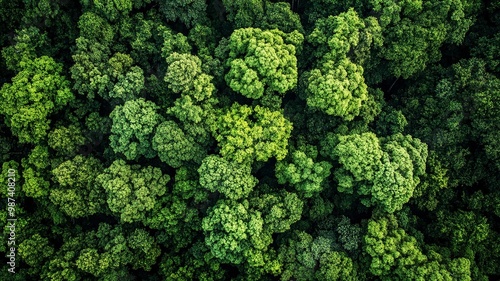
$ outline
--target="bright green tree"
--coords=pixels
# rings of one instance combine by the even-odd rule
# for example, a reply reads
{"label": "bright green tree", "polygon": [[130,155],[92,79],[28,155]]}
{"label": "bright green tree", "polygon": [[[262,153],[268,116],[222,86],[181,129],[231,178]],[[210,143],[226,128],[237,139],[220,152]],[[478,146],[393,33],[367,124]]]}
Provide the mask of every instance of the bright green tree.
{"label": "bright green tree", "polygon": [[412,196],[416,186],[420,181],[419,177],[425,173],[425,164],[427,157],[427,146],[419,140],[411,137],[398,134],[385,139],[383,143],[372,133],[365,133],[357,135],[340,136],[338,145],[334,149],[333,154],[343,166],[335,171],[336,178],[339,183],[338,191],[352,193],[354,185],[358,187],[357,191],[358,195],[367,195],[372,197],[363,199],[362,203],[368,206],[374,204],[379,206],[387,212],[391,213],[402,208],[403,204],[407,203]]}
{"label": "bright green tree", "polygon": [[37,145],[30,152],[26,158],[22,159],[21,164],[23,169],[22,171],[22,175],[24,182],[22,185],[22,189],[27,197],[39,198],[48,195],[50,191],[50,183],[48,177],[47,169],[50,164],[49,152],[47,146]]}
{"label": "bright green tree", "polygon": [[44,56],[36,59],[22,61],[19,65],[22,70],[12,79],[12,84],[6,82],[0,90],[0,96],[3,101],[0,106],[0,114],[5,116],[4,122],[19,139],[19,143],[37,143],[46,138],[50,122],[50,116],[62,108],[75,97],[69,87],[69,82],[62,74],[62,65],[56,62],[50,57]]}
{"label": "bright green tree", "polygon": [[367,233],[364,237],[365,251],[371,256],[370,271],[373,275],[379,276],[390,275],[393,270],[397,267],[410,267],[426,261],[427,257],[420,250],[416,240],[413,236],[407,234],[403,229],[399,228],[396,220],[393,216],[389,216],[375,220],[369,220]]}
{"label": "bright green tree", "polygon": [[363,67],[356,62],[362,60],[367,50],[355,49],[359,44],[365,49],[369,49],[371,44],[381,44],[379,35],[370,33],[373,28],[369,25],[365,29],[365,24],[353,9],[349,9],[349,11],[317,21],[313,30],[306,40],[313,45],[312,55],[319,59],[315,68],[303,75],[307,95],[306,99],[308,106],[319,109],[329,115],[341,117],[345,120],[350,121],[360,114],[364,102],[368,101],[368,89],[365,83]]}
{"label": "bright green tree", "polygon": [[[297,66],[296,49],[302,42],[303,38],[301,34],[296,31],[290,34],[286,34],[278,30],[270,30],[264,31],[257,28],[245,28],[234,31],[229,39],[229,46],[230,52],[227,64],[230,68],[229,72],[226,74],[225,79],[230,88],[246,97],[256,99],[260,98],[266,92],[283,94],[297,86]],[[297,42],[291,42],[287,37],[295,37]]]}
{"label": "bright green tree", "polygon": [[227,110],[219,116],[212,126],[211,130],[220,147],[220,154],[227,159],[239,163],[256,161],[265,161],[274,156],[278,160],[282,160],[286,156],[288,140],[290,136],[292,128],[292,124],[278,111],[271,111],[266,108],[258,106],[252,108],[248,106],[235,103]]}
{"label": "bright green tree", "polygon": [[361,31],[365,28],[365,23],[352,8],[346,12],[342,13],[337,16],[330,16],[327,18],[318,20],[315,24],[314,29],[307,37],[307,41],[311,43],[315,48],[314,55],[319,58],[324,58],[336,60],[346,56],[350,50],[355,48],[363,39]]}
{"label": "bright green tree", "polygon": [[33,269],[37,274],[41,270],[44,264],[50,259],[54,252],[54,247],[50,244],[49,239],[44,237],[37,233],[26,239],[19,244],[19,254],[23,261]]}
{"label": "bright green tree", "polygon": [[211,78],[209,75],[202,73],[201,65],[201,61],[198,57],[188,54],[171,53],[166,60],[169,66],[165,76],[165,80],[168,84],[168,86],[174,93],[188,94],[197,101],[200,101],[209,98],[214,90],[214,86],[210,82]]}
{"label": "bright green tree", "polygon": [[360,114],[360,110],[363,102],[367,100],[368,91],[363,76],[363,68],[353,63],[346,57],[337,62],[329,61],[324,63],[321,68],[312,70],[308,75],[307,82],[308,84],[307,89],[308,93],[307,100],[307,104],[313,108],[317,108],[330,115],[341,117],[348,121]]}

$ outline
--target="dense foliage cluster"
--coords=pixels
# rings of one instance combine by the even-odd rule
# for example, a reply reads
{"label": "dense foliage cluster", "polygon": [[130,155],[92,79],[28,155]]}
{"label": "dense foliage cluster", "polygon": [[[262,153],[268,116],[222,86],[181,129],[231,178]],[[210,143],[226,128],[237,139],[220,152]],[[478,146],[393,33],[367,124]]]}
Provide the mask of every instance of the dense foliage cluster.
{"label": "dense foliage cluster", "polygon": [[500,6],[497,1],[463,0],[413,1],[375,0],[112,0],[49,1],[0,0],[0,171],[0,226],[3,230],[0,253],[16,263],[1,263],[0,280],[100,280],[104,281],[211,280],[412,280],[481,281],[500,280]]}

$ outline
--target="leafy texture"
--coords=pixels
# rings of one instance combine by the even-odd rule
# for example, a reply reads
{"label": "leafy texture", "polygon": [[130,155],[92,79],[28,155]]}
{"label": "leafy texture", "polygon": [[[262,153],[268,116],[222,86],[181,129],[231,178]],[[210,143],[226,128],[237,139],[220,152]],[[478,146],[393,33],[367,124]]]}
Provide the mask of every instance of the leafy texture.
{"label": "leafy texture", "polygon": [[325,179],[329,176],[332,165],[325,161],[314,163],[313,159],[307,157],[305,153],[301,151],[295,151],[292,155],[292,162],[288,164],[285,162],[278,162],[276,166],[276,176],[280,184],[283,184],[287,182],[294,186],[299,192],[304,193],[304,197],[309,197],[318,192],[322,191],[323,187],[322,185]]}
{"label": "leafy texture", "polygon": [[50,121],[49,117],[56,112],[61,109],[69,102],[75,98],[70,89],[70,83],[62,74],[62,65],[56,62],[50,57],[44,56],[33,60],[27,60],[20,62],[19,66],[21,70],[12,80],[12,84],[7,83],[2,86],[0,93],[2,100],[0,107],[0,114],[5,116],[5,123],[18,138],[20,143],[37,143],[47,137]]}
{"label": "leafy texture", "polygon": [[287,36],[294,36],[300,38],[296,43],[301,44],[301,34],[286,34],[278,30],[263,31],[257,28],[247,28],[234,31],[229,40],[229,47],[230,51],[227,63],[230,69],[225,78],[228,85],[235,91],[249,98],[257,99],[261,97],[265,91],[283,94],[289,90],[295,88],[297,81],[297,60],[295,55],[297,47],[287,40]]}
{"label": "leafy texture", "polygon": [[348,192],[355,186],[359,187],[357,193],[361,195],[370,195],[371,199],[362,199],[363,203],[369,206],[374,203],[386,211],[391,213],[401,208],[412,196],[416,186],[420,181],[419,176],[424,174],[427,155],[427,146],[411,136],[395,135],[386,139],[381,147],[378,137],[371,133],[364,133],[360,135],[339,136],[339,143],[335,148],[333,154],[338,157],[338,161],[342,164],[342,168],[335,172],[339,185],[339,191]]}
{"label": "leafy texture", "polygon": [[220,152],[222,156],[237,163],[250,162],[254,159],[258,161],[266,161],[273,156],[280,160],[286,156],[287,152],[286,148],[292,128],[292,124],[280,112],[272,111],[266,108],[258,106],[253,108],[235,103],[229,110],[218,118],[212,128],[212,132],[220,147]]}
{"label": "leafy texture", "polygon": [[234,200],[240,199],[246,197],[252,190],[258,182],[251,174],[250,167],[241,166],[230,162],[218,156],[208,156],[203,161],[198,171],[200,175],[200,184],[205,188],[211,192],[219,192],[229,199]]}
{"label": "leafy texture", "polygon": [[113,122],[111,129],[110,144],[115,153],[121,153],[129,160],[136,159],[142,156],[149,158],[153,158],[156,154],[151,145],[151,137],[157,124],[161,121],[161,116],[156,112],[157,107],[153,102],[144,100],[140,99],[128,101],[123,105],[116,106],[109,116]]}
{"label": "leafy texture", "polygon": [[146,212],[152,209],[158,197],[163,195],[166,191],[166,185],[171,178],[167,175],[163,175],[160,169],[151,167],[141,167],[138,165],[128,165],[122,160],[117,160],[112,163],[110,167],[105,169],[103,173],[98,176],[96,180],[98,184],[100,184],[107,194],[107,202],[109,209],[120,217],[121,221],[126,222],[130,222],[139,221],[145,218]]}

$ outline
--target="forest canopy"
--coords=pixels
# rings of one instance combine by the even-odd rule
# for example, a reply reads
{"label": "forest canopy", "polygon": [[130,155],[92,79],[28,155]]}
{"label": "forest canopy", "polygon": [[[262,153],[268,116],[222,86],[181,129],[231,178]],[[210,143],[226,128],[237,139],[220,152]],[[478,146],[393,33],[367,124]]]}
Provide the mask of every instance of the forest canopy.
{"label": "forest canopy", "polygon": [[377,0],[113,0],[52,1],[48,0],[0,0],[0,171],[0,225],[3,230],[0,252],[5,258],[0,267],[0,280],[200,281],[251,280],[414,280],[477,281],[500,280],[500,9],[498,1],[462,0],[413,1]]}

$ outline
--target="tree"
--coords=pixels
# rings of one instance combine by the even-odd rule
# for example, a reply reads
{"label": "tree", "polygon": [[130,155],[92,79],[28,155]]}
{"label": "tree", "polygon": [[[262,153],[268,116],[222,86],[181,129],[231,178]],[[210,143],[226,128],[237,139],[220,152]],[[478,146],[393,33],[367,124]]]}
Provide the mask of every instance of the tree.
{"label": "tree", "polygon": [[74,98],[74,96],[69,87],[69,82],[62,74],[62,64],[57,63],[50,57],[44,56],[33,60],[25,60],[19,63],[21,70],[12,80],[12,84],[7,83],[3,85],[0,91],[0,95],[3,101],[0,107],[0,113],[5,116],[5,123],[18,138],[20,143],[37,143],[46,138],[50,123],[49,119],[51,115],[60,110]]}
{"label": "tree", "polygon": [[466,258],[457,258],[445,260],[441,255],[433,250],[429,251],[428,256],[424,255],[415,237],[408,234],[403,229],[399,227],[397,220],[392,216],[382,217],[377,219],[371,218],[368,223],[368,231],[364,238],[364,249],[371,257],[370,272],[384,280],[392,280],[396,279],[407,280],[422,280],[426,279],[443,280],[458,280],[471,281],[470,261]]}
{"label": "tree", "polygon": [[[461,60],[447,69],[441,68],[432,69],[432,75],[420,77],[420,83],[413,83],[407,90],[408,96],[404,93],[400,100],[405,100],[402,111],[408,121],[411,133],[428,143],[430,148],[436,152],[443,167],[449,171],[449,186],[456,186],[460,184],[470,186],[484,178],[487,178],[487,169],[477,167],[490,167],[497,166],[495,160],[498,154],[496,147],[496,113],[498,109],[494,103],[498,99],[497,90],[500,86],[500,81],[493,75],[485,70],[485,62],[479,59]],[[416,107],[426,109],[421,111],[415,111]]]}
{"label": "tree", "polygon": [[234,24],[235,28],[244,28],[254,26],[260,21],[261,21],[264,13],[263,0],[257,0],[247,1],[241,0],[233,1],[227,0],[223,0],[222,2],[227,13],[227,19]]}
{"label": "tree", "polygon": [[268,245],[273,241],[269,234],[263,233],[263,221],[260,212],[249,209],[247,201],[240,202],[220,199],[215,206],[209,208],[207,216],[202,220],[202,227],[205,234],[205,243],[215,257],[224,263],[240,264],[246,261],[252,265],[257,266],[262,266],[264,262],[261,251],[264,251]]}
{"label": "tree", "polygon": [[403,229],[399,228],[397,222],[393,216],[389,216],[375,220],[369,220],[367,233],[364,237],[365,251],[371,256],[370,271],[373,275],[379,276],[390,275],[393,270],[397,267],[410,267],[425,262],[427,258],[419,249],[416,239],[406,233]]}
{"label": "tree", "polygon": [[287,33],[290,33],[294,31],[297,31],[304,34],[304,29],[300,20],[299,14],[295,13],[288,2],[273,2],[265,0],[263,2],[264,6],[264,10],[263,19],[260,21],[256,21],[254,27],[258,27],[264,30],[277,29]]}
{"label": "tree", "polygon": [[162,118],[156,111],[159,107],[154,103],[140,98],[125,102],[125,104],[116,106],[110,114],[113,123],[111,128],[110,145],[114,152],[123,154],[129,160],[137,159],[141,156],[148,158],[152,158],[156,156],[156,152],[152,149],[151,140],[155,128]]}
{"label": "tree", "polygon": [[155,263],[156,259],[160,254],[160,249],[154,238],[147,233],[144,229],[137,229],[129,230],[121,226],[114,226],[104,223],[100,223],[96,230],[82,231],[82,229],[75,233],[67,232],[63,233],[61,239],[62,245],[54,254],[48,262],[44,265],[42,275],[43,280],[79,280],[92,278],[102,280],[133,280],[135,277],[129,272],[128,267],[135,270],[140,269],[147,271],[151,270],[151,265]]}
{"label": "tree", "polygon": [[476,40],[478,42],[474,42],[474,46],[472,46],[472,53],[474,57],[479,58],[484,57],[484,61],[489,72],[496,73],[500,73],[500,58],[498,54],[500,53],[499,46],[500,39],[500,35],[497,33],[493,35],[482,36]]}
{"label": "tree", "polygon": [[201,0],[177,0],[175,1],[161,2],[160,10],[168,21],[176,21],[178,20],[184,24],[189,28],[193,27],[197,24],[205,24],[208,20],[206,12],[207,6],[206,2]]}
{"label": "tree", "polygon": [[80,16],[78,23],[80,31],[80,37],[76,39],[76,50],[72,57],[75,63],[71,68],[72,77],[75,81],[73,88],[83,95],[93,98],[97,94],[103,96],[108,85],[109,79],[105,72],[107,62],[111,54],[110,46],[115,35],[112,26],[106,20],[92,12],[86,12]]}
{"label": "tree", "polygon": [[166,60],[169,65],[165,76],[165,80],[168,84],[168,87],[175,93],[180,93],[189,96],[196,101],[202,101],[211,97],[212,93],[215,89],[211,81],[212,77],[206,74],[202,73],[201,65],[201,61],[198,57],[188,54],[180,54],[174,52],[168,56]]}
{"label": "tree", "polygon": [[238,200],[246,197],[258,183],[257,179],[251,175],[251,166],[246,166],[238,165],[234,163],[230,162],[219,156],[211,155],[204,158],[198,171],[200,175],[200,179],[199,180],[202,187],[212,192],[218,192],[222,194],[227,198],[231,200]]}
{"label": "tree", "polygon": [[114,85],[110,86],[108,95],[103,96],[105,97],[109,95],[109,98],[114,98],[126,101],[133,99],[139,96],[139,93],[143,90],[145,81],[142,68],[133,65],[133,60],[128,54],[116,53],[109,59],[107,71],[111,80],[114,82]]}
{"label": "tree", "polygon": [[102,173],[97,176],[96,181],[105,191],[107,195],[107,203],[110,210],[114,213],[120,216],[121,221],[126,222],[131,222],[145,220],[146,212],[154,208],[156,200],[166,192],[166,185],[170,179],[169,175],[164,175],[159,168],[147,167],[142,167],[139,165],[128,165],[124,160],[116,160]]}
{"label": "tree", "polygon": [[176,93],[181,93],[180,97],[176,99],[173,106],[167,109],[167,113],[172,115],[179,119],[183,125],[184,132],[198,143],[204,146],[210,142],[210,134],[208,128],[208,121],[211,117],[213,106],[217,103],[217,99],[211,95],[215,92],[215,88],[211,81],[213,77],[202,72],[201,60],[197,57],[189,54],[181,54],[173,52],[167,59],[167,63],[169,64],[165,78],[169,88]]}
{"label": "tree", "polygon": [[[198,211],[189,200],[184,199],[180,196],[176,195],[172,196],[164,195],[156,200],[154,207],[149,211],[143,222],[143,224],[150,228],[159,230],[159,234],[158,237],[161,238],[162,243],[177,252],[191,245],[200,233],[201,229],[201,216]],[[182,232],[182,236],[178,234]]]}
{"label": "tree", "polygon": [[384,153],[381,160],[383,168],[377,172],[371,192],[373,197],[376,201],[380,202],[384,209],[389,212],[400,209],[403,204],[409,201],[413,194],[413,192],[420,181],[419,177],[425,173],[425,163],[427,156],[427,146],[418,139],[414,139],[410,136],[394,135],[393,139],[386,142],[384,146]]}
{"label": "tree", "polygon": [[72,68],[73,77],[77,82],[74,87],[82,94],[86,94],[90,98],[94,97],[96,93],[105,99],[110,100],[115,99],[121,101],[127,101],[136,98],[144,87],[145,80],[142,69],[137,66],[133,66],[133,60],[128,54],[116,53],[108,60],[109,50],[106,46],[96,42],[92,43],[88,40],[82,37],[77,40],[78,53],[73,56],[76,63]]}
{"label": "tree", "polygon": [[26,239],[19,244],[19,254],[26,264],[30,266],[38,274],[43,266],[50,258],[54,252],[54,248],[50,244],[48,238],[43,237],[37,233]]}
{"label": "tree", "polygon": [[277,92],[282,95],[286,92],[296,87],[297,83],[297,65],[296,50],[302,42],[303,36],[296,31],[289,34],[284,33],[278,30],[264,31],[258,28],[245,28],[234,31],[229,39],[229,58],[226,63],[230,68],[229,72],[226,74],[225,79],[230,88],[246,97],[256,99],[260,98],[266,92]]}
{"label": "tree", "polygon": [[201,241],[192,244],[194,245],[188,249],[186,255],[177,255],[165,254],[160,266],[160,270],[166,281],[176,281],[178,280],[187,281],[195,279],[204,280],[223,280],[227,275],[226,271],[212,254],[207,246]]}
{"label": "tree", "polygon": [[308,280],[314,279],[314,267],[316,266],[316,262],[311,252],[310,248],[313,241],[313,237],[307,233],[296,231],[292,239],[288,239],[287,244],[283,243],[278,252],[278,258],[283,265],[283,270],[281,273],[281,279],[285,281],[290,280],[293,278]]}
{"label": "tree", "polygon": [[198,163],[201,162],[204,153],[202,148],[196,143],[192,137],[184,133],[174,121],[165,121],[158,125],[154,136],[152,140],[152,148],[157,152],[160,159],[167,164],[175,168],[179,168],[185,162],[192,160]]}
{"label": "tree", "polygon": [[341,252],[334,251],[333,246],[333,242],[330,238],[321,236],[314,237],[305,232],[299,231],[295,231],[288,241],[280,246],[278,257],[283,266],[283,270],[281,273],[281,280],[356,280],[357,274],[351,259]]}
{"label": "tree", "polygon": [[361,231],[361,227],[355,224],[351,224],[349,218],[343,216],[337,226],[336,231],[339,234],[338,239],[344,249],[350,252],[356,251],[361,243],[362,242]]}
{"label": "tree", "polygon": [[204,190],[201,186],[199,182],[199,174],[196,168],[199,167],[192,167],[184,166],[176,170],[175,180],[172,192],[176,195],[184,199],[193,199],[195,203],[207,202],[208,198],[208,192]]}
{"label": "tree", "polygon": [[250,199],[250,206],[261,213],[264,223],[264,231],[270,234],[282,233],[291,229],[292,224],[293,224],[301,219],[302,212],[304,204],[295,193],[287,192],[282,190],[274,193],[267,193],[261,194]]}
{"label": "tree", "polygon": [[[306,83],[307,99],[308,106],[319,109],[330,115],[341,117],[345,120],[350,121],[360,114],[362,103],[368,100],[368,91],[363,74],[363,67],[352,61],[348,55],[353,52],[359,55],[356,60],[362,61],[363,51],[355,48],[361,42],[365,49],[369,49],[371,44],[381,44],[375,28],[370,27],[365,29],[365,24],[353,9],[349,9],[349,11],[334,17],[329,17],[316,22],[315,27],[307,39],[314,47],[313,55],[319,59],[316,68],[304,74],[303,78]],[[367,33],[370,29],[374,29],[375,34]]]}
{"label": "tree", "polygon": [[441,237],[446,233],[447,241],[450,243],[448,249],[452,251],[455,255],[460,256],[465,255],[468,259],[473,259],[471,252],[477,251],[491,233],[490,226],[486,217],[471,211],[459,210],[453,213],[444,211],[437,211],[437,220],[431,227],[432,232],[430,233],[434,236]]}
{"label": "tree", "polygon": [[441,54],[439,49],[444,42],[458,44],[462,42],[469,27],[473,24],[475,14],[479,7],[479,2],[474,1],[464,2],[427,2],[397,3],[393,1],[369,1],[372,9],[380,14],[379,21],[383,31],[384,41],[384,48],[380,48],[378,55],[388,61],[388,66],[393,76],[407,78],[423,70],[427,65],[439,61]]}
{"label": "tree", "polygon": [[98,42],[94,42],[91,40],[84,37],[79,37],[76,41],[77,50],[73,56],[75,63],[71,68],[72,78],[76,81],[73,87],[80,95],[85,95],[89,98],[94,98],[96,94],[102,96],[104,95],[109,82],[109,77],[103,72],[106,67],[106,63],[110,55],[110,51],[108,46]]}
{"label": "tree", "polygon": [[61,126],[56,128],[48,134],[48,143],[51,148],[59,152],[64,155],[73,155],[79,147],[85,143],[85,139],[79,127],[74,125],[70,125],[67,127]]}
{"label": "tree", "polygon": [[16,30],[16,35],[14,38],[15,44],[2,49],[2,57],[4,58],[7,68],[10,70],[18,72],[22,70],[20,66],[21,61],[26,60],[33,60],[40,55],[49,55],[46,51],[48,47],[49,40],[46,33],[42,33],[39,28],[33,27]]}
{"label": "tree", "polygon": [[303,151],[294,151],[291,157],[291,164],[284,161],[277,162],[275,170],[278,183],[283,184],[287,182],[294,186],[298,192],[302,193],[306,198],[311,197],[316,193],[322,191],[323,187],[322,185],[325,179],[330,176],[330,170],[333,166],[326,161],[316,162],[315,164],[313,159],[308,157]]}
{"label": "tree", "polygon": [[50,188],[50,184],[46,171],[47,168],[50,164],[48,149],[46,146],[38,145],[30,151],[29,156],[21,160],[21,165],[23,169],[22,174],[24,181],[22,188],[26,196],[34,198],[40,198],[45,196],[49,194]]}
{"label": "tree", "polygon": [[324,254],[319,258],[319,269],[315,275],[317,280],[356,280],[356,270],[353,263],[352,259],[348,257],[344,252],[335,252]]}
{"label": "tree", "polygon": [[333,154],[344,167],[335,171],[335,176],[339,183],[338,191],[352,193],[353,186],[359,186],[357,193],[361,195],[371,195],[371,199],[362,199],[362,203],[368,206],[375,204],[387,212],[391,213],[402,208],[402,205],[409,201],[417,185],[420,181],[418,176],[425,174],[425,163],[427,156],[427,146],[419,140],[411,137],[398,134],[385,139],[382,147],[378,138],[372,133],[365,133],[358,135],[340,136],[338,145],[334,149]]}
{"label": "tree", "polygon": [[341,13],[337,16],[330,16],[324,19],[320,19],[315,23],[314,30],[307,37],[307,41],[311,43],[316,49],[313,53],[315,57],[333,60],[339,60],[347,56],[350,50],[355,48],[363,38],[361,32],[365,27],[365,23],[351,7],[347,12]]}
{"label": "tree", "polygon": [[[359,135],[339,136],[338,138],[338,142],[334,148],[332,155],[334,157],[338,157],[338,161],[352,174],[350,181],[374,180],[377,167],[381,165],[380,158],[381,160],[383,152],[379,140],[374,133],[364,133]],[[342,181],[339,181],[339,191],[345,191],[344,186]],[[349,186],[345,186],[347,189]]]}
{"label": "tree", "polygon": [[127,242],[128,247],[134,252],[134,260],[132,266],[133,269],[143,269],[147,271],[151,271],[152,267],[156,262],[156,259],[160,256],[161,252],[160,248],[156,242],[154,237],[149,234],[147,230],[138,228],[133,231],[128,237]]}
{"label": "tree", "polygon": [[163,38],[163,45],[161,49],[161,56],[166,59],[172,54],[174,53],[185,54],[190,53],[192,48],[188,41],[186,36],[181,33],[176,33],[167,27],[161,26],[158,27],[158,31]]}
{"label": "tree", "polygon": [[134,61],[129,55],[122,52],[118,52],[111,56],[111,44],[115,35],[112,27],[106,20],[91,12],[86,12],[80,18],[78,24],[80,28],[80,37],[76,40],[77,46],[73,59],[75,63],[71,68],[72,78],[76,81],[74,88],[81,94],[93,99],[96,94],[107,100],[127,101],[136,98],[143,89],[145,81],[143,70],[139,67],[134,65]]}
{"label": "tree", "polygon": [[317,108],[330,115],[342,117],[345,120],[349,121],[360,114],[360,110],[363,102],[367,100],[368,91],[363,76],[363,67],[353,64],[349,59],[345,58],[338,62],[330,61],[324,63],[320,69],[315,69],[310,72],[307,77],[307,88],[308,94],[307,99],[307,103],[309,107]]}
{"label": "tree", "polygon": [[105,212],[106,197],[103,194],[105,190],[101,189],[99,185],[96,185],[96,176],[102,172],[103,168],[100,161],[92,157],[84,157],[77,155],[72,159],[64,162],[51,171],[55,182],[59,184],[50,191],[49,199],[56,205],[67,215],[74,218],[82,217]]}
{"label": "tree", "polygon": [[92,0],[93,1],[85,0],[81,0],[82,4],[86,9],[93,10],[100,14],[111,22],[115,21],[121,17],[127,16],[130,11],[132,10],[133,6],[133,0],[118,0],[114,1]]}
{"label": "tree", "polygon": [[266,161],[271,157],[275,156],[277,160],[281,160],[286,156],[287,152],[286,148],[292,128],[292,124],[285,118],[281,112],[274,111],[258,106],[253,108],[235,103],[227,110],[217,118],[211,128],[212,133],[219,144],[220,148],[220,154],[227,159],[239,163],[256,161]]}
{"label": "tree", "polygon": [[197,100],[202,100],[210,96],[214,89],[213,85],[209,84],[211,77],[201,72],[201,61],[198,57],[188,54],[171,53],[167,58],[168,67],[167,72],[165,75],[165,80],[168,84],[168,87],[175,93],[190,93]]}
{"label": "tree", "polygon": [[201,222],[202,216],[199,208],[205,210],[206,208],[199,205],[206,205],[209,200],[208,196],[208,192],[201,187],[198,181],[198,174],[195,167],[191,166],[183,166],[176,170],[174,185],[172,189],[165,192],[165,194],[156,200],[154,208],[147,214],[143,223],[150,228],[159,230],[158,238],[161,243],[173,251],[178,252],[194,243],[199,237],[201,229]]}

